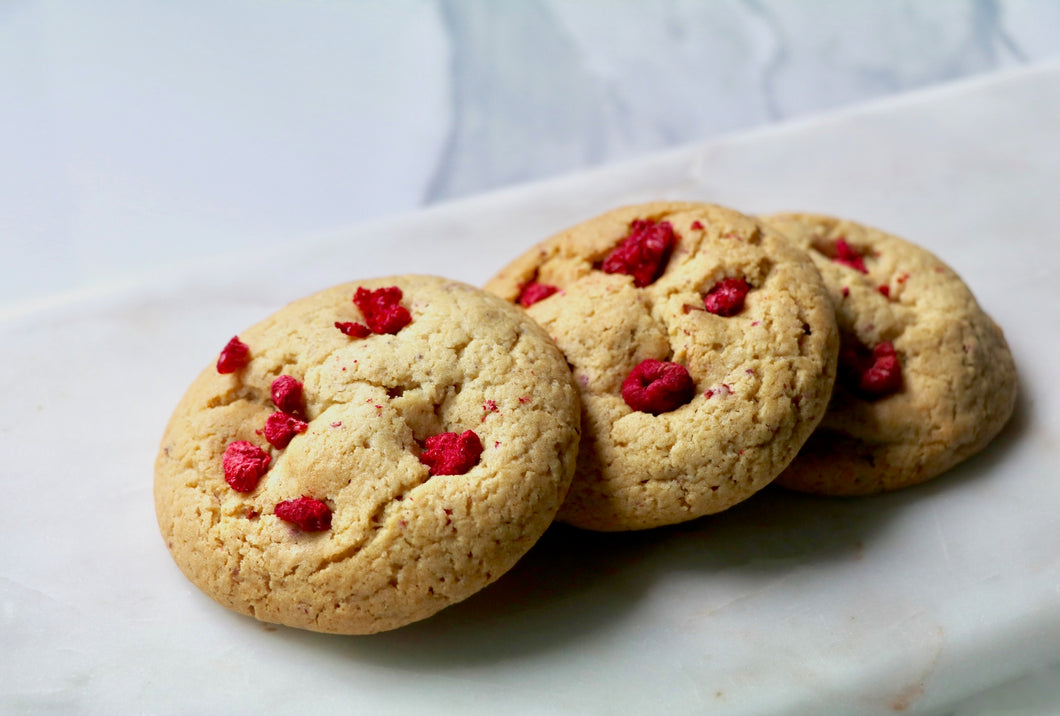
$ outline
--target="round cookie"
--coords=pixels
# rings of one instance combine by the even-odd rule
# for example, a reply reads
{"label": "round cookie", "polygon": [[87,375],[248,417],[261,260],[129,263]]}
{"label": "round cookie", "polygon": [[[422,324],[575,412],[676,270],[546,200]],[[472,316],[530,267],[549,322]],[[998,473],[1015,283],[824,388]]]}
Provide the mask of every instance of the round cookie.
{"label": "round cookie", "polygon": [[154,471],[158,523],[174,560],[190,580],[221,604],[264,621],[324,632],[369,633],[395,628],[426,617],[476,592],[506,572],[545,532],[565,496],[573,472],[580,430],[578,393],[564,359],[547,335],[519,309],[471,286],[435,277],[405,276],[339,285],[295,302],[239,335],[191,385],[165,431]]}
{"label": "round cookie", "polygon": [[[527,306],[527,312],[547,330],[567,357],[581,392],[583,411],[582,440],[574,482],[557,518],[579,527],[604,531],[642,529],[681,522],[729,508],[765,486],[786,466],[823,416],[834,380],[838,340],[833,309],[817,271],[807,256],[757,220],[712,204],[660,202],[614,210],[554,236],[512,262],[486,285],[487,290]],[[733,285],[745,280],[746,295]]]}
{"label": "round cookie", "polygon": [[1018,384],[1013,359],[999,327],[982,311],[971,292],[956,273],[928,251],[905,240],[853,222],[822,215],[785,212],[764,219],[807,251],[818,267],[835,302],[842,343],[839,374],[828,414],[790,467],[777,479],[780,486],[822,495],[864,495],[901,488],[928,480],[983,448],[997,434],[1013,412]]}

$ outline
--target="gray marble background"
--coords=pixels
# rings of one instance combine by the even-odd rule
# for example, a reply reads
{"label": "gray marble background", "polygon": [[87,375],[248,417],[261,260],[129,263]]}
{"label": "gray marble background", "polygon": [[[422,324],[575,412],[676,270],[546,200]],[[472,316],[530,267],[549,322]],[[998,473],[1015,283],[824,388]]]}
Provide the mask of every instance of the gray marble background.
{"label": "gray marble background", "polygon": [[88,290],[183,262],[285,242],[428,205],[958,80],[1057,58],[1060,51],[1060,0],[508,0],[329,1],[187,0],[180,2],[1,0],[0,5],[0,238],[7,272],[0,286],[0,310],[17,310],[69,290]]}

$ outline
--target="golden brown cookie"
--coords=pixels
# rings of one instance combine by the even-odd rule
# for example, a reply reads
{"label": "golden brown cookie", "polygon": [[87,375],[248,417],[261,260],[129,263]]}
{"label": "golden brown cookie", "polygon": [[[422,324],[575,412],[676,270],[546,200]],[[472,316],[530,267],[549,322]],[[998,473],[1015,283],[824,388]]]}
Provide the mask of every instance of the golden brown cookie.
{"label": "golden brown cookie", "polygon": [[594,530],[640,529],[676,523],[726,509],[768,484],[791,460],[824,413],[834,378],[838,340],[833,309],[817,271],[807,256],[758,221],[731,210],[706,204],[662,202],[614,210],[552,237],[514,261],[486,285],[487,290],[523,304],[559,345],[576,376],[583,402],[583,435],[575,480],[557,519]]}
{"label": "golden brown cookie", "polygon": [[156,464],[155,491],[158,524],[174,559],[189,579],[221,604],[264,621],[327,632],[368,633],[394,628],[426,617],[473,594],[508,570],[546,530],[568,490],[579,438],[579,401],[566,361],[546,334],[519,309],[475,288],[442,278],[406,276],[339,285],[298,301],[240,334],[193,383],[166,428]]}
{"label": "golden brown cookie", "polygon": [[807,251],[817,265],[833,298],[842,339],[839,374],[831,405],[821,425],[777,483],[792,489],[824,495],[861,495],[896,489],[925,481],[982,449],[1000,430],[1014,410],[1017,388],[1015,365],[1000,328],[983,312],[961,277],[927,250],[887,233],[849,221],[821,215],[788,213],[769,216],[765,220]]}

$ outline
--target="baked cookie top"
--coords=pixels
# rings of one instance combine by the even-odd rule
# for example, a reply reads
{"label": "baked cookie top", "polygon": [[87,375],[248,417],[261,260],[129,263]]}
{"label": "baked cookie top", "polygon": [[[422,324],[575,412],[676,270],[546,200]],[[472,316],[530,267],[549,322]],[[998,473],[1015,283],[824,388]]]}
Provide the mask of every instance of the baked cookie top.
{"label": "baked cookie top", "polygon": [[485,288],[510,301],[520,302],[557,342],[571,366],[583,398],[583,432],[575,480],[557,519],[594,530],[640,529],[676,523],[729,508],[769,483],[791,460],[824,413],[834,378],[838,340],[833,309],[815,266],[806,256],[757,220],[728,209],[706,204],[661,202],[617,209],[556,235],[515,260],[488,283]]}
{"label": "baked cookie top", "polygon": [[238,335],[196,379],[176,409],[165,432],[154,471],[158,524],[175,561],[190,580],[221,604],[261,620],[323,632],[368,633],[394,628],[426,617],[473,594],[508,570],[547,529],[568,490],[579,439],[579,397],[564,359],[547,335],[522,310],[470,286],[432,276],[402,276],[339,285],[298,301]]}
{"label": "baked cookie top", "polygon": [[764,219],[806,250],[820,270],[834,302],[842,340],[839,373],[831,405],[821,425],[777,483],[789,488],[824,495],[861,495],[896,489],[928,480],[983,448],[1000,430],[1013,412],[1018,389],[1013,359],[1000,329],[983,311],[959,276],[929,251],[882,231],[833,217],[801,213],[783,213]]}

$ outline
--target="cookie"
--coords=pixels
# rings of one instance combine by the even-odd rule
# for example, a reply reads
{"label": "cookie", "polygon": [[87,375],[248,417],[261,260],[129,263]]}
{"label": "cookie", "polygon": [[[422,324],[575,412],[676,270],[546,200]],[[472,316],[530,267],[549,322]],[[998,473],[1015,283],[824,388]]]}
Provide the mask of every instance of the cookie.
{"label": "cookie", "polygon": [[834,378],[838,343],[834,311],[813,262],[761,222],[729,209],[705,204],[662,202],[617,209],[553,236],[511,263],[486,285],[486,289],[510,301],[521,303],[559,345],[575,373],[583,404],[583,433],[575,478],[557,519],[584,528],[605,531],[643,529],[681,522],[729,508],[765,486],[787,465],[824,414]]}
{"label": "cookie", "polygon": [[839,375],[828,414],[791,466],[778,479],[778,484],[795,490],[826,495],[862,495],[898,489],[928,480],[982,449],[1001,429],[1013,412],[1017,391],[1017,371],[1001,330],[982,310],[960,276],[927,250],[876,229],[833,217],[798,213],[770,215],[765,220],[806,250],[817,265],[835,303],[842,342]]}
{"label": "cookie", "polygon": [[159,526],[174,560],[191,581],[221,604],[264,621],[324,632],[369,633],[395,628],[426,617],[478,591],[508,570],[546,530],[565,496],[574,469],[580,422],[577,390],[562,355],[549,338],[522,310],[468,285],[433,277],[406,276],[339,285],[298,301],[238,335],[196,379],[176,409],[165,432],[155,467],[155,498]]}

